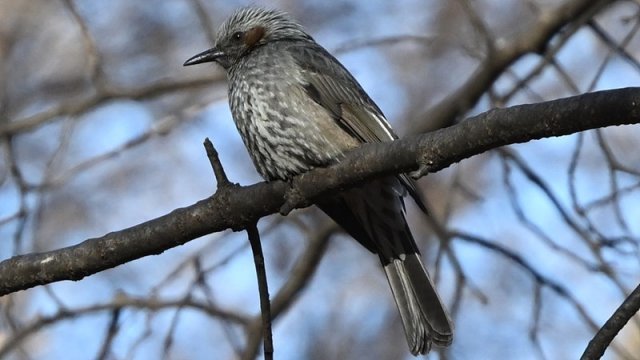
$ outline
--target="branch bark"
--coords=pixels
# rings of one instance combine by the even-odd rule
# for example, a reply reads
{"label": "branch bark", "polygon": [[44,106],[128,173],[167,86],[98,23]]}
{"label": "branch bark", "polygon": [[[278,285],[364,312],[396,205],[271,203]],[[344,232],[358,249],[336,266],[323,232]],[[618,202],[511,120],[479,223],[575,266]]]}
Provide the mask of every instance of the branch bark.
{"label": "branch bark", "polygon": [[79,280],[87,276],[145,256],[157,254],[204,235],[229,229],[242,230],[260,218],[284,209],[306,207],[313,203],[313,199],[382,175],[415,171],[418,176],[443,169],[461,160],[500,146],[609,126],[640,123],[640,88],[625,88],[591,93],[547,102],[490,110],[451,127],[425,134],[412,136],[390,143],[367,144],[347,155],[343,161],[330,167],[316,169],[298,177],[291,184],[279,181],[221,188],[212,196],[187,207],[177,209],[166,215],[132,227],[87,240],[77,245],[48,252],[20,255],[0,262],[0,296],[37,286],[63,280]]}

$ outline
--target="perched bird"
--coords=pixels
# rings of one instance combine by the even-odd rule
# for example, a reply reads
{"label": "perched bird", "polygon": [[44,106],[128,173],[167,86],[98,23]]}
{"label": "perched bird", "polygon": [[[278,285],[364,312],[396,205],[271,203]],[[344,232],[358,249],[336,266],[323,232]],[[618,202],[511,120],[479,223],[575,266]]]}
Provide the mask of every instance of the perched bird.
{"label": "perched bird", "polygon": [[[346,152],[364,143],[390,141],[397,138],[382,112],[343,65],[318,43],[284,12],[248,7],[236,11],[219,29],[214,47],[188,59],[184,66],[215,61],[226,70],[229,83],[229,102],[234,121],[257,170],[267,180],[286,180],[317,167],[324,167],[339,161]],[[397,305],[411,352],[415,355],[427,353],[433,344],[447,347],[452,341],[452,323],[421,261],[418,249],[405,219],[404,194],[409,193],[424,211],[424,206],[413,181],[404,174],[378,179],[320,201],[316,204],[366,248],[379,256]]]}

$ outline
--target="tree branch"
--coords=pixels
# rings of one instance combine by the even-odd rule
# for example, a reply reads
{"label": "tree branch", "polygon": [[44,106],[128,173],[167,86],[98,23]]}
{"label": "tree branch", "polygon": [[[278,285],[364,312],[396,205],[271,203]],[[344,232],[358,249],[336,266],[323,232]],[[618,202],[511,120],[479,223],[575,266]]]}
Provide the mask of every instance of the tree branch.
{"label": "tree branch", "polygon": [[[285,199],[299,199],[291,208],[308,207],[316,198],[379,176],[419,170],[417,175],[438,171],[464,159],[496,147],[548,137],[565,135],[586,130],[615,125],[640,123],[640,88],[627,88],[592,93],[541,103],[492,110],[469,119],[454,126],[426,134],[413,136],[389,143],[367,144],[347,155],[343,161],[328,168],[319,168],[300,176],[291,184],[280,181],[243,186],[221,188],[212,196],[187,207],[177,209],[166,215],[129,228],[85,241],[77,245],[48,252],[16,256],[0,263],[0,295],[62,280],[79,280],[87,276],[145,256],[157,254],[207,234],[227,229],[242,230],[260,218],[279,211],[285,204]],[[296,192],[299,196],[286,196],[290,192]]]}
{"label": "tree branch", "polygon": [[0,358],[7,358],[9,353],[13,351],[29,337],[46,327],[61,321],[66,320],[73,319],[99,312],[121,310],[125,308],[130,308],[141,309],[149,311],[159,311],[164,309],[181,308],[187,308],[204,313],[212,318],[219,318],[243,326],[248,326],[251,320],[236,313],[218,308],[209,304],[187,297],[180,299],[163,299],[154,297],[148,298],[133,297],[123,294],[119,294],[109,302],[91,305],[74,309],[60,309],[55,314],[41,316],[34,319],[28,324],[24,324],[24,327],[13,333],[9,340],[0,345]]}
{"label": "tree branch", "polygon": [[250,242],[255,264],[258,284],[260,302],[262,325],[262,331],[264,339],[263,347],[265,360],[269,360],[273,359],[274,347],[273,349],[272,329],[271,309],[265,265],[259,233],[256,222],[247,227],[247,233]]}
{"label": "tree branch", "polygon": [[204,142],[204,146],[217,182],[218,189],[223,187],[234,186],[229,180],[219,159],[218,153],[209,138],[206,138]]}
{"label": "tree branch", "polygon": [[135,89],[112,87],[105,88],[87,97],[80,99],[73,99],[27,117],[15,120],[0,123],[0,136],[10,136],[36,129],[48,123],[54,118],[66,116],[77,116],[93,110],[100,105],[116,100],[122,99],[131,100],[142,100],[151,99],[178,91],[200,87],[209,86],[213,83],[220,82],[226,78],[222,75],[216,75],[208,77],[178,82],[161,82]]}
{"label": "tree branch", "polygon": [[[330,237],[339,230],[338,225],[332,222],[324,226],[321,226],[307,245],[304,252],[298,259],[290,272],[291,276],[287,280],[282,286],[273,298],[271,309],[271,318],[274,322],[285,310],[289,308],[316,271],[322,257],[327,249]],[[251,360],[257,358],[260,343],[263,337],[262,324],[262,316],[256,316],[246,327],[247,331],[247,343],[244,350],[239,359],[246,360]]]}
{"label": "tree branch", "polygon": [[[562,35],[560,29],[566,26],[572,27],[568,30],[571,34],[605,7],[615,2],[615,0],[575,0],[565,2],[558,6],[548,6],[540,10],[537,20],[528,30],[513,38],[496,40],[487,37],[487,55],[473,75],[458,89],[426,112],[430,121],[419,124],[415,129],[421,132],[436,129],[451,125],[475,104],[491,85],[511,65],[523,56],[532,53],[544,53],[549,43],[554,36]],[[480,34],[488,35],[486,29]]]}
{"label": "tree branch", "polygon": [[600,359],[611,342],[618,333],[631,318],[637,313],[640,308],[640,284],[635,289],[616,310],[603,326],[598,331],[588,345],[581,357],[580,360]]}

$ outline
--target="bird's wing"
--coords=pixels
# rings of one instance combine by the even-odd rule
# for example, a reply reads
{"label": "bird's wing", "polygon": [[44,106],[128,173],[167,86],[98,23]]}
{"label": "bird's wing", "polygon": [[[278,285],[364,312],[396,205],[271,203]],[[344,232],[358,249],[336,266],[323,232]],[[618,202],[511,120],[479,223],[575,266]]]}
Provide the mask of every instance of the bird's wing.
{"label": "bird's wing", "polygon": [[[319,45],[311,46],[306,42],[302,44],[292,44],[289,50],[297,64],[303,69],[304,87],[308,95],[316,102],[329,111],[342,128],[362,143],[370,143],[392,141],[398,138],[382,112],[362,88],[355,78],[332,55]],[[405,174],[400,174],[399,179],[420,208],[426,211],[423,199],[417,190],[415,182]]]}
{"label": "bird's wing", "polygon": [[318,103],[327,109],[345,128],[349,129],[350,134],[363,142],[370,142],[391,141],[397,138],[382,112],[370,98],[351,74],[330,54],[320,46],[311,46],[307,43],[300,46],[293,45],[290,49],[296,62],[303,70],[304,86],[308,94]]}

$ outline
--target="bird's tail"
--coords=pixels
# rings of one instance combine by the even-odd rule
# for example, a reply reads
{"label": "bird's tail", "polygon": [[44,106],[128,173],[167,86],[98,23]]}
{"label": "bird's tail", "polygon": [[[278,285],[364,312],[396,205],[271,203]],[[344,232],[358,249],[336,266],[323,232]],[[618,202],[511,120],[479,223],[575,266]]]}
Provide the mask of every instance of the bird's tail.
{"label": "bird's tail", "polygon": [[318,204],[320,208],[342,226],[348,233],[369,250],[377,254],[382,263],[400,314],[409,346],[414,355],[428,353],[433,343],[437,346],[448,346],[452,341],[453,332],[451,322],[430,278],[420,260],[419,252],[406,221],[404,213],[404,205],[402,197],[406,191],[399,180],[393,176],[371,181],[359,187],[346,190],[339,195],[322,199]]}
{"label": "bird's tail", "polygon": [[435,289],[431,279],[417,254],[413,253],[407,255],[402,258],[393,260],[384,267],[393,295],[399,311],[409,346],[413,355],[428,353],[432,344],[443,347],[451,344],[453,334],[452,323]]}

